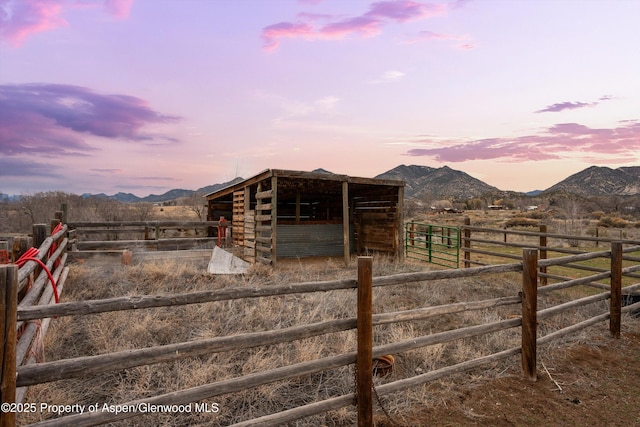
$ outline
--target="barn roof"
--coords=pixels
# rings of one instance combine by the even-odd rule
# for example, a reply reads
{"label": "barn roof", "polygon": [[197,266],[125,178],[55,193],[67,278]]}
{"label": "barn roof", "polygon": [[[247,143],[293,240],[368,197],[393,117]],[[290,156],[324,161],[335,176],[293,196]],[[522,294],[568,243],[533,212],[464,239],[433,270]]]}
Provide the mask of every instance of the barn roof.
{"label": "barn roof", "polygon": [[206,199],[215,199],[232,193],[240,189],[272,177],[279,177],[295,179],[302,179],[318,181],[323,181],[344,182],[357,184],[402,187],[405,185],[405,181],[357,177],[352,177],[345,175],[323,172],[310,172],[289,170],[277,169],[267,169],[254,176],[221,189],[206,195]]}

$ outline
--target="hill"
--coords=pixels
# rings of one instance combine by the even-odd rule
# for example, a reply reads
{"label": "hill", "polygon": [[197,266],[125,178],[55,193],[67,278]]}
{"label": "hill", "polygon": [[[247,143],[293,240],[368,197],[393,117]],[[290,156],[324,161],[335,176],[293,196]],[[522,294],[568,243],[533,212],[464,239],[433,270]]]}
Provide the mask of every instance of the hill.
{"label": "hill", "polygon": [[614,195],[623,196],[640,194],[640,166],[628,167],[622,167],[615,169],[604,167],[592,166],[573,175],[572,175],[544,191],[543,193],[560,192],[570,193],[582,196],[603,196]]}
{"label": "hill", "polygon": [[[447,199],[452,198],[463,200],[506,192],[490,185],[461,171],[445,166],[438,168],[419,165],[400,165],[373,178],[405,181],[405,197],[421,199]],[[592,166],[567,178],[543,191],[537,190],[526,193],[509,192],[515,195],[542,196],[559,192],[587,197],[596,196],[617,196],[640,195],[640,166],[621,167],[616,169],[605,167]],[[196,190],[174,189],[160,195],[150,195],[142,198],[130,193],[118,193],[112,196],[101,194],[84,194],[83,197],[94,196],[115,199],[125,203],[141,202],[158,203],[198,194],[208,194],[243,180],[240,176],[228,182],[206,186]],[[324,169],[317,169],[313,172],[332,173]]]}
{"label": "hill", "polygon": [[376,176],[377,179],[388,179],[403,180],[406,182],[405,191],[405,197],[412,198],[454,198],[463,200],[480,196],[487,193],[499,191],[496,187],[491,186],[469,175],[464,172],[452,169],[447,166],[436,168],[414,165],[400,165],[395,168]]}

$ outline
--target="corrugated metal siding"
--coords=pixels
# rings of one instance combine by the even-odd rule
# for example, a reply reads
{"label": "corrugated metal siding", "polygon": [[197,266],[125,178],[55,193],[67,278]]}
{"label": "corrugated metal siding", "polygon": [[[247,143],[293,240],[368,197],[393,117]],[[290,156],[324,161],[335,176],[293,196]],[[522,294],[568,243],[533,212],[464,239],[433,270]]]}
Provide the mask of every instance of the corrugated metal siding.
{"label": "corrugated metal siding", "polygon": [[[343,255],[343,228],[342,224],[315,224],[283,225],[278,224],[277,227],[277,257],[287,258],[321,256],[339,256]],[[350,227],[351,248],[353,248],[353,227]]]}

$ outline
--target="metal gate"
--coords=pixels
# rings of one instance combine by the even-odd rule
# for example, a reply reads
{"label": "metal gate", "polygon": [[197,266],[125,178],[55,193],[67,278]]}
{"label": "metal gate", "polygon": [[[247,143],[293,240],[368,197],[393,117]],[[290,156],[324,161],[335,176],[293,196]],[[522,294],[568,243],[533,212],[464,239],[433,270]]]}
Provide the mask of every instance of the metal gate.
{"label": "metal gate", "polygon": [[460,238],[460,229],[457,227],[410,222],[406,224],[405,247],[405,253],[407,258],[415,259],[451,268],[459,268]]}

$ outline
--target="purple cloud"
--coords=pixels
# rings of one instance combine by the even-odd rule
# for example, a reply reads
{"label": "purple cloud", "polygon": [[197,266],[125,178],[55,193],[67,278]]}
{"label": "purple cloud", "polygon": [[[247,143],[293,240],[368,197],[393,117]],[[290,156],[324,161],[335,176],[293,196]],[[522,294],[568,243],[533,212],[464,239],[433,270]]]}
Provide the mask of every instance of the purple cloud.
{"label": "purple cloud", "polygon": [[367,12],[361,15],[345,18],[334,22],[330,22],[321,27],[313,27],[312,22],[321,18],[330,19],[332,15],[322,15],[301,13],[297,16],[303,20],[295,23],[289,22],[284,22],[265,27],[262,32],[263,46],[265,50],[272,51],[278,47],[281,39],[288,38],[301,38],[307,40],[319,40],[340,39],[352,34],[359,34],[365,36],[372,36],[380,33],[383,25],[390,21],[401,23],[445,14],[449,7],[445,4],[435,4],[404,0],[376,2],[372,4]]}
{"label": "purple cloud", "polygon": [[[413,156],[428,156],[442,162],[459,162],[471,160],[480,160],[501,159],[515,162],[537,160],[559,159],[569,155],[574,156],[576,152],[594,156],[601,155],[635,156],[640,145],[640,120],[620,122],[620,127],[608,129],[595,129],[576,123],[567,123],[557,124],[546,129],[537,134],[524,136],[516,138],[495,138],[464,142],[452,140],[447,143],[450,145],[433,148],[418,148],[407,151],[406,155]],[[443,144],[427,138],[419,141],[428,145]]]}
{"label": "purple cloud", "polygon": [[36,162],[31,159],[24,159],[9,157],[0,158],[0,176],[5,177],[36,177],[57,178],[62,176],[54,171],[61,169],[57,166]]}
{"label": "purple cloud", "polygon": [[[0,0],[0,41],[7,41],[17,47],[28,37],[33,34],[67,26],[68,22],[61,16],[64,8],[73,7],[84,7],[99,6],[100,1],[88,2],[70,2],[66,0]],[[106,12],[120,19],[124,19],[129,15],[133,0],[104,0],[104,8]]]}
{"label": "purple cloud", "polygon": [[[87,88],[69,85],[51,84],[21,84],[19,85],[0,85],[0,111],[4,111],[0,118],[0,153],[11,155],[33,152],[48,156],[71,155],[84,155],[96,149],[84,141],[84,135],[92,135],[106,138],[153,143],[155,138],[142,132],[147,124],[177,122],[179,117],[163,115],[151,109],[144,100],[132,96],[99,94]],[[161,139],[173,140],[160,136]]]}
{"label": "purple cloud", "polygon": [[565,110],[570,110],[575,109],[595,106],[599,104],[600,102],[613,99],[613,97],[609,95],[604,95],[595,102],[566,102],[556,103],[546,107],[540,110],[535,111],[535,113],[552,112],[559,112]]}

